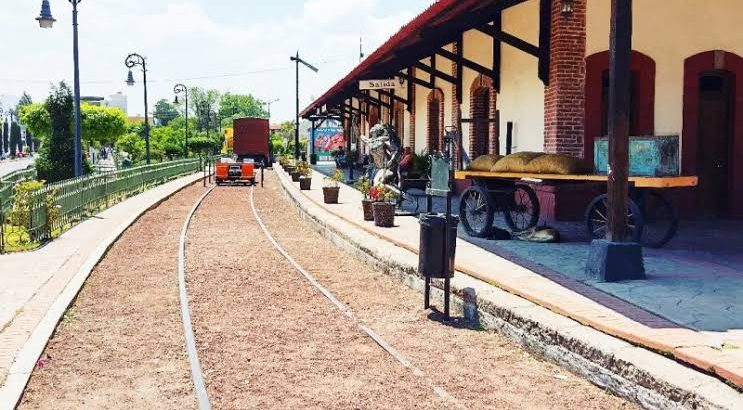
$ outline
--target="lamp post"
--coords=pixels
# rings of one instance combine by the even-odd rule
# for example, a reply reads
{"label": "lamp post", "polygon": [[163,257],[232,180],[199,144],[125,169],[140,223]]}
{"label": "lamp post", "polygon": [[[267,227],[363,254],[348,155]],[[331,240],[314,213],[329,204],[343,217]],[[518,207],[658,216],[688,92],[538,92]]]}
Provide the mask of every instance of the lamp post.
{"label": "lamp post", "polygon": [[300,58],[298,50],[296,56],[289,57],[291,61],[295,62],[296,66],[296,112],[295,135],[295,159],[298,159],[300,154],[299,143],[299,122],[300,110],[299,87],[299,67],[300,63],[316,73],[320,70],[304,60]]}
{"label": "lamp post", "polygon": [[147,81],[146,59],[140,55],[132,52],[125,60],[125,65],[129,70],[127,80],[126,82],[128,86],[133,86],[135,83],[134,77],[131,69],[136,66],[141,66],[143,74],[144,96],[145,120],[145,126],[146,158],[146,163],[150,165],[150,132],[148,112]]}
{"label": "lamp post", "polygon": [[185,138],[184,155],[187,159],[189,150],[188,141],[188,87],[183,84],[178,83],[174,88],[174,92],[176,95],[174,103],[177,105],[179,104],[178,98],[178,94],[183,93],[185,94]]}
{"label": "lamp post", "polygon": [[[82,159],[81,124],[79,60],[78,33],[78,15],[77,6],[83,0],[68,0],[73,8],[72,14],[73,18],[73,51],[74,73],[74,108],[75,128],[74,151],[74,173],[77,178],[83,175]],[[52,17],[49,0],[42,0],[40,15],[36,18],[41,28],[47,29],[52,28],[55,21],[57,20]]]}
{"label": "lamp post", "polygon": [[273,104],[280,101],[280,99],[276,98],[278,99],[275,99],[261,103],[266,106],[267,106],[268,119],[270,120],[271,118],[271,108],[272,104]]}

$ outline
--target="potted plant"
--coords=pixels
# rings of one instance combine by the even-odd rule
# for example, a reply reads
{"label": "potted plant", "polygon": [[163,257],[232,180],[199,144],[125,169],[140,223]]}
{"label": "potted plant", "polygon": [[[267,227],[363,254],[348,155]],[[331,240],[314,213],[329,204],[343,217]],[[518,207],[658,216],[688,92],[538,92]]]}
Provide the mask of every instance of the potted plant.
{"label": "potted plant", "polygon": [[298,165],[297,171],[299,175],[300,190],[305,190],[307,191],[311,189],[312,175],[312,170],[310,166],[307,162],[302,161]]}
{"label": "potted plant", "polygon": [[284,163],[283,167],[285,171],[289,174],[290,174],[296,170],[296,164],[292,156],[288,155],[284,157]]}
{"label": "potted plant", "polygon": [[345,179],[345,175],[340,169],[336,168],[330,175],[325,178],[325,185],[323,188],[324,203],[329,204],[338,204],[339,200],[340,183]]}
{"label": "potted plant", "polygon": [[300,169],[304,168],[304,163],[303,161],[299,161],[293,169],[293,170],[290,174],[293,182],[299,182],[301,174]]}
{"label": "potted plant", "polygon": [[363,177],[358,180],[354,186],[359,191],[363,194],[362,206],[364,218],[365,221],[374,221],[373,210],[373,202],[370,196],[370,192],[372,187],[371,181],[366,177]]}
{"label": "potted plant", "polygon": [[394,201],[395,197],[395,193],[385,185],[378,185],[371,188],[370,193],[371,200],[373,201],[373,217],[375,225],[379,227],[394,227],[395,208],[396,208]]}

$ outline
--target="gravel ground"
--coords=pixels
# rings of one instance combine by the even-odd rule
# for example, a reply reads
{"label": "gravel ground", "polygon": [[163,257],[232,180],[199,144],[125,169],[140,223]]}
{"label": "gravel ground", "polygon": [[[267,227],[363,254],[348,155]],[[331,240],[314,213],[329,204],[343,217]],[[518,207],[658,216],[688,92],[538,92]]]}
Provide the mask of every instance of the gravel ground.
{"label": "gravel ground", "polygon": [[[354,323],[340,313],[275,251],[254,220],[249,203],[249,188],[226,187],[216,189],[197,213],[189,234],[188,249],[196,250],[187,253],[187,280],[199,355],[212,405],[218,409],[320,408],[324,409],[419,408],[444,408],[443,403],[426,383],[401,365],[358,330]],[[299,228],[290,215],[282,227],[285,233]],[[276,195],[267,197],[277,208],[283,206],[282,199]],[[314,253],[314,246],[304,250]]]}
{"label": "gravel ground", "polygon": [[204,190],[199,186],[192,186],[180,192],[144,216],[123,234],[103,260],[94,270],[72,306],[59,324],[42,357],[42,365],[34,371],[19,409],[191,409],[197,407],[192,385],[179,310],[177,271],[178,238],[185,216]]}
{"label": "gravel ground", "polygon": [[[268,172],[266,188],[255,188],[257,208],[274,236],[298,262],[354,311],[355,315],[394,346],[425,374],[423,378],[401,365],[340,312],[275,251],[254,220],[249,201],[250,187],[217,187],[196,214],[187,239],[187,282],[199,356],[214,409],[320,408],[325,409],[414,409],[445,408],[448,404],[436,394],[430,380],[468,408],[588,409],[635,408],[630,404],[548,362],[541,361],[505,337],[495,333],[473,329],[459,321],[444,324],[422,309],[422,296],[340,250],[313,230],[284,197],[275,174]],[[179,313],[177,277],[177,243],[183,219],[204,189],[194,185],[147,214],[125,233],[93,273],[45,350],[43,365],[34,372],[20,408],[63,408],[188,409],[196,407]]]}
{"label": "gravel ground", "polygon": [[590,408],[610,409],[617,408],[628,409],[636,406],[605,391],[553,364],[539,359],[505,337],[492,332],[472,329],[458,321],[443,323],[422,309],[422,295],[404,286],[388,276],[369,267],[361,261],[340,250],[331,242],[322,237],[300,218],[296,210],[284,197],[275,174],[267,173],[266,189],[256,191],[256,206],[274,236],[291,255],[320,282],[353,310],[355,314],[411,360],[413,364],[435,379],[439,385],[469,408],[585,409]]}

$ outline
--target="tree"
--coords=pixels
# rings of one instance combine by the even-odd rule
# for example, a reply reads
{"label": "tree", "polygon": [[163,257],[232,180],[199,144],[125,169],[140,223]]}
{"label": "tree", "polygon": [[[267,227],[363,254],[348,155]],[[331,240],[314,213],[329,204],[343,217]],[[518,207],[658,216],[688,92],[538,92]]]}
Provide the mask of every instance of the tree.
{"label": "tree", "polygon": [[2,132],[2,145],[3,149],[1,153],[7,152],[9,148],[9,126],[8,121],[4,121],[3,123]]}
{"label": "tree", "polygon": [[50,121],[50,130],[42,130],[49,134],[42,145],[36,164],[37,172],[39,179],[51,182],[55,182],[74,177],[74,151],[72,125],[73,121],[73,98],[71,89],[62,81],[58,86],[52,87],[52,92],[45,102],[44,107]]}
{"label": "tree", "polygon": [[135,133],[127,133],[119,138],[116,143],[116,149],[120,152],[124,152],[128,153],[132,162],[136,163],[145,159],[145,142],[142,137]]}
{"label": "tree", "polygon": [[23,151],[21,129],[18,123],[14,121],[11,121],[10,126],[10,153],[11,157],[15,157],[19,151]]}
{"label": "tree", "polygon": [[[82,131],[82,141],[88,146],[113,145],[119,137],[127,133],[127,119],[125,114],[117,108],[111,107],[100,107],[87,104],[82,104],[81,109]],[[52,118],[48,110],[48,104],[31,104],[20,108],[20,119],[24,126],[36,136],[44,140],[49,138],[53,132]]]}
{"label": "tree", "polygon": [[234,94],[227,92],[222,96],[219,107],[219,116],[222,120],[223,127],[230,127],[234,118],[248,117],[255,118],[264,118],[268,116],[267,112],[263,107],[263,102],[248,93],[248,95]]}
{"label": "tree", "polygon": [[214,119],[215,111],[219,104],[221,98],[220,93],[216,90],[204,90],[198,87],[192,87],[189,92],[190,104],[193,108],[195,112],[197,120],[197,130],[202,131],[208,129],[216,129],[218,124]]}
{"label": "tree", "polygon": [[102,107],[85,104],[81,107],[82,131],[82,138],[85,143],[95,146],[102,145],[113,145],[119,137],[125,134],[127,130],[127,117],[120,109],[113,107]]}
{"label": "tree", "polygon": [[165,99],[161,99],[156,103],[155,108],[154,117],[157,121],[159,125],[164,126],[168,126],[170,122],[180,115],[177,109]]}
{"label": "tree", "polygon": [[[24,92],[18,103],[15,110],[19,113],[22,111],[23,107],[33,104],[32,98],[25,92]],[[26,136],[25,145],[28,146],[30,151],[34,151],[34,146],[33,135],[31,131],[27,129]]]}

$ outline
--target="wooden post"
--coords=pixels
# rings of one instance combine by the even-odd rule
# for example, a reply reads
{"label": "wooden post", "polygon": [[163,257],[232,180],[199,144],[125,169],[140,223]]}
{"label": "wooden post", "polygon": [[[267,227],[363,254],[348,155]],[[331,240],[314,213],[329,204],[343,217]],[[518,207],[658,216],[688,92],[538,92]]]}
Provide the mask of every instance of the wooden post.
{"label": "wooden post", "polygon": [[609,160],[610,168],[608,182],[608,228],[607,239],[612,242],[624,242],[627,238],[627,216],[629,157],[628,151],[629,141],[630,83],[631,74],[630,65],[632,42],[632,0],[612,0],[610,46],[610,70],[609,115],[608,123],[609,131]]}

